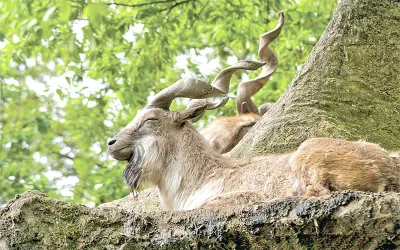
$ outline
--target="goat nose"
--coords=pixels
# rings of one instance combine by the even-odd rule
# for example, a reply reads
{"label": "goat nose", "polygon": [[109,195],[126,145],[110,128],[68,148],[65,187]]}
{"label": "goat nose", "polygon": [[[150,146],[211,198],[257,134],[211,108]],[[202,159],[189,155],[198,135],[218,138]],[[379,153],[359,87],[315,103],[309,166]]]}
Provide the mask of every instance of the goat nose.
{"label": "goat nose", "polygon": [[116,141],[114,138],[113,140],[109,141],[108,144],[109,146],[114,144]]}

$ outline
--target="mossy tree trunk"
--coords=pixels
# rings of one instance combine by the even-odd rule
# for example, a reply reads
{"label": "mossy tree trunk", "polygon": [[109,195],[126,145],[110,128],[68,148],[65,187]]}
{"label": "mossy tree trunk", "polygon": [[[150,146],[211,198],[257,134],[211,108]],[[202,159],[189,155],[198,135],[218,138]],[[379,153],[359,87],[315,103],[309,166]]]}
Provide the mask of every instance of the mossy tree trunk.
{"label": "mossy tree trunk", "polygon": [[[175,213],[167,212],[134,213],[113,208],[89,208],[48,198],[43,194],[31,190],[11,201],[4,209],[0,209],[0,249],[136,249],[143,248],[188,249],[192,248],[283,249],[325,249],[333,247],[347,249],[397,249],[400,245],[400,194],[367,194],[356,192],[343,192],[320,198],[309,198],[293,197],[262,204]],[[235,157],[263,154],[267,152],[285,152],[295,149],[305,138],[320,136],[348,138],[352,140],[361,139],[378,143],[390,150],[400,147],[400,2],[393,0],[343,0],[329,26],[307,61],[278,102],[231,153]]]}
{"label": "mossy tree trunk", "polygon": [[[286,90],[278,102],[246,136],[232,152],[231,156],[240,157],[270,153],[280,153],[293,150],[303,141],[312,137],[333,137],[354,140],[363,140],[379,144],[389,150],[400,149],[400,2],[393,0],[342,0],[332,20],[308,59]],[[291,60],[288,58],[280,60]]]}

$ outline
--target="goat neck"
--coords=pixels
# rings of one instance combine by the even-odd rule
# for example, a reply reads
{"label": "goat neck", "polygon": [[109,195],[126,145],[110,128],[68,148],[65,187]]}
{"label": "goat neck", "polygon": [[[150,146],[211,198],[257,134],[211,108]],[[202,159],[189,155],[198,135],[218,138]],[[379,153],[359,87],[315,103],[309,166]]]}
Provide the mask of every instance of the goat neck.
{"label": "goat neck", "polygon": [[219,154],[213,151],[204,139],[188,121],[182,129],[182,134],[174,138],[170,138],[169,152],[165,160],[165,168],[162,168],[162,173],[156,184],[159,192],[162,207],[167,210],[188,210],[200,206],[212,197],[217,195],[223,191],[223,180],[217,177],[217,173],[230,166],[229,160],[225,159]]}

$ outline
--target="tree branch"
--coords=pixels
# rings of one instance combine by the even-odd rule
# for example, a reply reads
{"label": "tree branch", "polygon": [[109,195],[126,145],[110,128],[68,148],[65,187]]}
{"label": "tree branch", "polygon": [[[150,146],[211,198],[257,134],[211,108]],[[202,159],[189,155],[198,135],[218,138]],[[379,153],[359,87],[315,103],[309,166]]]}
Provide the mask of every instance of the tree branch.
{"label": "tree branch", "polygon": [[169,14],[172,10],[180,5],[195,1],[196,0],[184,0],[186,1],[177,2],[168,8],[162,9],[161,12],[166,11],[164,10],[168,10],[167,14],[165,15],[169,15]]}
{"label": "tree branch", "polygon": [[163,4],[172,2],[176,2],[176,0],[164,0],[162,1],[154,1],[149,3],[133,4],[117,3],[118,2],[110,3],[104,3],[109,6],[111,5],[114,5],[128,7],[141,7],[154,4]]}
{"label": "tree branch", "polygon": [[198,14],[197,14],[195,18],[192,22],[189,28],[190,29],[192,28],[194,24],[198,19],[200,15],[201,15],[205,8],[209,3],[209,0],[202,6],[202,7]]}

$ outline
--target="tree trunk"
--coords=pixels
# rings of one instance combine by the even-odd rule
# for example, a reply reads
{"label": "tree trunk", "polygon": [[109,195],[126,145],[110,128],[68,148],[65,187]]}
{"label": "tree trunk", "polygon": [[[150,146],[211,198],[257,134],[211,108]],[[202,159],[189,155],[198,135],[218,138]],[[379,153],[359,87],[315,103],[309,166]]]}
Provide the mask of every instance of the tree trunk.
{"label": "tree trunk", "polygon": [[[379,144],[388,150],[400,149],[400,2],[393,0],[342,0],[332,20],[308,59],[274,107],[265,114],[262,120],[251,129],[239,144],[230,154],[235,157],[241,157],[257,155],[268,153],[280,153],[294,150],[306,139],[314,137],[327,137],[342,138],[352,140],[363,140]],[[290,60],[288,57],[280,60]]]}
{"label": "tree trunk", "polygon": [[[400,194],[367,194],[359,192],[342,192],[319,198],[309,198],[293,197],[256,205],[177,212],[143,212],[143,206],[133,212],[115,208],[92,208],[54,200],[36,191],[29,191],[9,202],[7,206],[0,210],[0,249],[131,249],[144,248],[187,249],[191,248],[284,249],[327,249],[333,247],[341,249],[394,249],[400,246]],[[307,61],[278,102],[231,153],[235,157],[286,152],[294,149],[308,137],[338,137],[353,140],[363,139],[367,141],[379,143],[388,150],[400,147],[400,3],[394,0],[343,0],[327,29]],[[151,193],[144,204],[152,204]]]}

